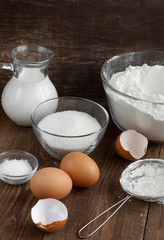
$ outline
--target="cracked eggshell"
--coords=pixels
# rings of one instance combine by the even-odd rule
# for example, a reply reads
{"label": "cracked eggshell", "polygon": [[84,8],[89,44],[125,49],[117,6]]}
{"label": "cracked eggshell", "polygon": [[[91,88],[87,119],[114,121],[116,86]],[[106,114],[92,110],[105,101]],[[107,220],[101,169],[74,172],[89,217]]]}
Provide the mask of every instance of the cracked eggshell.
{"label": "cracked eggshell", "polygon": [[147,150],[148,143],[148,139],[143,135],[139,133],[134,130],[126,130],[119,135],[116,140],[115,145],[117,153],[123,158],[129,160],[136,160],[142,158],[145,154]]}
{"label": "cracked eggshell", "polygon": [[55,199],[49,198],[45,199],[43,199],[39,200],[31,210],[31,216],[32,220],[37,227],[42,230],[48,232],[52,232],[56,231],[60,229],[64,226],[67,221],[68,217],[68,212],[66,206],[60,201]]}

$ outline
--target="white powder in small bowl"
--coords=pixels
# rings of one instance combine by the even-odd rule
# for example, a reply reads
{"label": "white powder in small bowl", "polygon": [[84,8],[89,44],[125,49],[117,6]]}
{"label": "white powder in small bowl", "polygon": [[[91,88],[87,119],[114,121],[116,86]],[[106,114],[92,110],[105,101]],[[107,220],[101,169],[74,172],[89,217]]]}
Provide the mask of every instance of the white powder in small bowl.
{"label": "white powder in small bowl", "polygon": [[[52,134],[59,135],[61,136],[55,136],[42,133],[42,137],[50,148],[62,155],[63,155],[70,151],[79,151],[83,152],[89,148],[97,138],[98,134],[98,131],[102,128],[97,120],[97,119],[88,114],[87,113],[73,110],[69,110],[67,111],[63,111],[54,113],[49,115],[45,117],[38,123],[38,127],[42,130]],[[82,136],[88,134],[92,134],[88,136]]]}
{"label": "white powder in small bowl", "polygon": [[5,159],[0,165],[0,174],[3,174],[11,176],[20,176],[30,174],[32,171],[32,167],[29,163],[28,160],[21,159],[21,160],[14,159],[8,160],[10,159]]}

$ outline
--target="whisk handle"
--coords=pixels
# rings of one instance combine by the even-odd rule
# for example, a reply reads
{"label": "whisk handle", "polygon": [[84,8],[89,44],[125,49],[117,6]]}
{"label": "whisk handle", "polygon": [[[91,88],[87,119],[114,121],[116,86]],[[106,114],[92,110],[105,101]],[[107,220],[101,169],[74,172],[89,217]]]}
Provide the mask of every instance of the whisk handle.
{"label": "whisk handle", "polygon": [[[85,225],[78,231],[78,237],[81,239],[89,238],[91,236],[101,228],[108,220],[112,218],[119,209],[133,196],[128,195],[127,196],[107,209],[101,213],[100,214],[90,221]],[[89,234],[85,236],[82,236],[81,233],[84,229],[97,219],[104,214],[116,206],[119,205],[115,211],[99,226],[92,232]]]}

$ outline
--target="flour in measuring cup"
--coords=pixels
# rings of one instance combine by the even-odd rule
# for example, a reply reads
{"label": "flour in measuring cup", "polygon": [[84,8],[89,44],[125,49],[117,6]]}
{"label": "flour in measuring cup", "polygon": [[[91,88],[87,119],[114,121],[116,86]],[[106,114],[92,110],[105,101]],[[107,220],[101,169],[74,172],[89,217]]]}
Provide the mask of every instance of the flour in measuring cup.
{"label": "flour in measuring cup", "polygon": [[158,141],[164,141],[164,131],[161,130],[164,129],[164,66],[159,65],[151,66],[145,64],[141,66],[129,66],[125,71],[116,73],[112,77],[109,81],[109,84],[115,89],[121,92],[140,100],[136,100],[129,97],[123,96],[114,92],[109,89],[107,91],[107,97],[110,102],[111,107],[113,116],[117,123],[124,129],[133,129],[145,135],[149,140]]}

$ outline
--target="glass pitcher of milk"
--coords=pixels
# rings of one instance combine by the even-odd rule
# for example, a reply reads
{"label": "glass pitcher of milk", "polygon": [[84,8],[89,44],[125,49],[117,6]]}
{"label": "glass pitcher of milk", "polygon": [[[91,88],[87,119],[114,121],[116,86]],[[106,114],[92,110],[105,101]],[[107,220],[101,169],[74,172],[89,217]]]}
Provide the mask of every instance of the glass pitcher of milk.
{"label": "glass pitcher of milk", "polygon": [[32,110],[40,103],[44,101],[52,98],[56,98],[58,95],[55,87],[48,77],[47,71],[48,65],[50,60],[54,57],[55,53],[52,51],[40,46],[30,45],[24,45],[14,48],[12,51],[13,63],[0,63],[0,69],[7,69],[13,71],[13,75],[9,82],[8,82],[3,90],[2,95],[2,106],[7,116],[17,124],[23,126],[31,126],[31,122],[30,117]]}

